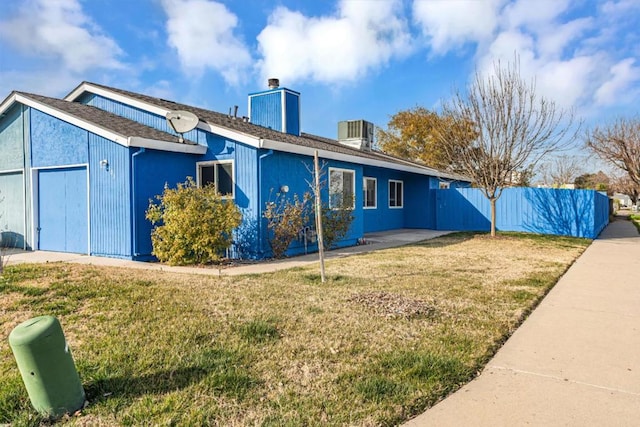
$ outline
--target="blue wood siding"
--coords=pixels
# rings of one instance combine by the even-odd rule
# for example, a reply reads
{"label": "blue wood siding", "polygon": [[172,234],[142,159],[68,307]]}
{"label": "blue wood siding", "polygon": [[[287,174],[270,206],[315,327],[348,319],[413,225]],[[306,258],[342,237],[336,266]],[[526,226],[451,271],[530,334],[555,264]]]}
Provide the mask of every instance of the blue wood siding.
{"label": "blue wood siding", "polygon": [[30,205],[27,201],[26,195],[28,190],[27,183],[25,179],[25,169],[29,167],[25,154],[26,150],[24,129],[29,123],[24,121],[28,118],[28,114],[23,106],[18,104],[9,109],[0,120],[0,241],[2,245],[26,249],[31,247],[30,216]]}
{"label": "blue wood siding", "polygon": [[[164,116],[157,115],[107,98],[91,94],[80,97],[79,102],[90,105],[100,109],[137,122],[161,131],[177,135],[169,125]],[[195,129],[184,134],[184,138],[199,144],[205,144],[206,133],[198,129]]]}
{"label": "blue wood siding", "polygon": [[296,135],[300,135],[300,96],[296,94],[289,92],[285,92],[285,105],[286,123],[286,127],[285,132],[291,134]]}
{"label": "blue wood siding", "polygon": [[[595,238],[608,222],[608,200],[606,196],[590,190],[539,189],[529,188],[509,188],[504,190],[496,205],[496,229],[504,231],[516,231]],[[490,231],[490,203],[479,189],[461,188],[446,190],[436,190],[437,208],[437,230]]]}
{"label": "blue wood siding", "polygon": [[97,135],[89,134],[90,168],[89,166],[90,179],[91,244],[91,254],[96,255],[127,258],[132,258],[131,220],[130,165],[129,149]]}
{"label": "blue wood siding", "polygon": [[77,168],[46,169],[38,171],[39,243],[39,250],[45,250],[78,253],[88,253],[87,171],[85,167]]}
{"label": "blue wood siding", "polygon": [[[145,213],[149,205],[149,201],[162,194],[166,183],[170,187],[175,188],[177,183],[184,182],[187,176],[195,177],[195,165],[194,156],[189,154],[175,153],[153,150],[140,151],[131,149],[131,156],[133,226],[135,233],[133,237],[135,249],[133,258],[140,259],[150,259],[152,250],[151,237],[152,224],[145,218]],[[137,152],[142,153],[133,157]]]}
{"label": "blue wood siding", "polygon": [[[363,166],[363,176],[377,178],[377,209],[363,209],[364,233],[396,229],[405,228],[405,212],[409,209],[408,205],[414,207],[429,203],[423,199],[423,194],[415,193],[419,188],[428,186],[428,181],[426,176],[424,183],[420,177],[412,178],[411,174],[401,172],[383,168],[376,167]],[[394,180],[403,181],[403,208],[393,208],[389,207],[389,180]],[[415,180],[409,184],[410,178]],[[362,178],[359,181],[361,187],[362,185]],[[362,200],[358,206],[362,207]],[[361,190],[358,194],[362,197]]]}
{"label": "blue wood siding", "polygon": [[415,228],[430,229],[435,227],[435,207],[431,195],[431,191],[429,188],[432,177],[413,174],[407,174],[404,183],[405,191],[404,206],[404,228]]}
{"label": "blue wood siding", "polygon": [[281,90],[277,90],[256,95],[252,95],[250,99],[250,118],[252,123],[265,127],[280,131],[285,131],[282,127],[282,94]]}
{"label": "blue wood siding", "polygon": [[24,248],[26,232],[25,227],[25,213],[24,180],[23,171],[7,173],[0,172],[0,246],[9,247]]}
{"label": "blue wood siding", "polygon": [[24,169],[24,151],[23,147],[24,137],[24,132],[22,116],[22,109],[21,105],[16,105],[8,110],[5,116],[0,119],[0,171],[20,169]]}
{"label": "blue wood siding", "polygon": [[31,154],[33,167],[46,167],[53,166],[86,164],[88,160],[88,132],[75,126],[32,108],[31,113]]}
{"label": "blue wood siding", "polygon": [[[283,186],[287,186],[289,190],[287,194],[288,200],[292,200],[295,194],[300,198],[311,190],[308,182],[312,181],[313,161],[311,157],[288,153],[278,152],[269,152],[264,150],[259,153],[262,158],[260,168],[261,183],[260,187],[262,196],[261,205],[262,213],[267,202],[274,201]],[[339,247],[357,244],[357,240],[363,236],[362,195],[362,166],[351,163],[320,159],[321,166],[324,170],[323,185],[321,196],[324,203],[328,201],[327,181],[329,168],[338,168],[354,171],[355,187],[355,205],[354,214],[355,218],[345,238],[335,246]],[[266,221],[261,214],[260,240],[259,247],[263,257],[271,255]],[[304,238],[294,240],[287,252],[288,256],[305,253]],[[308,241],[306,251],[311,252],[317,251],[317,244]],[[309,223],[310,227],[315,230],[315,224]]]}
{"label": "blue wood siding", "polygon": [[[243,224],[237,229],[232,255],[243,258],[256,256],[258,229],[257,158],[256,149],[240,143],[197,129],[185,134],[185,138],[208,146],[207,154],[201,156],[175,153],[166,153],[154,150],[147,150],[142,154],[135,156],[135,160],[130,160],[132,173],[131,177],[135,182],[131,183],[133,205],[129,219],[134,233],[132,250],[133,256],[140,259],[149,258],[152,250],[150,236],[151,224],[144,218],[149,199],[161,194],[166,183],[171,187],[186,180],[188,176],[197,179],[197,162],[216,160],[234,160],[235,200],[243,215]],[[164,117],[150,113],[104,97],[93,95],[85,95],[79,101],[132,120],[162,131],[173,133]]]}
{"label": "blue wood siding", "polygon": [[231,255],[237,258],[254,258],[258,257],[259,214],[257,166],[257,149],[241,143],[212,134],[207,133],[206,137],[207,151],[204,155],[195,158],[190,176],[196,177],[197,171],[197,166],[195,162],[229,160],[233,160],[235,203],[240,209],[243,219],[242,223],[235,233],[233,246],[231,250]]}

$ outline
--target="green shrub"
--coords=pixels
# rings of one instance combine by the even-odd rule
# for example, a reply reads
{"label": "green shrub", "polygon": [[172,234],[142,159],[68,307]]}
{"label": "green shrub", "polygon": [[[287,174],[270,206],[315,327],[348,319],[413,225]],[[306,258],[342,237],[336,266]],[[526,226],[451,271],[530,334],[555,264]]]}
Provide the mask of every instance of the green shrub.
{"label": "green shrub", "polygon": [[274,258],[282,258],[293,240],[298,236],[300,232],[309,221],[309,208],[311,197],[310,193],[306,192],[301,198],[296,194],[293,195],[293,199],[288,199],[285,194],[280,193],[276,193],[275,201],[268,202],[265,209],[264,216],[267,220],[267,225],[269,232],[269,241],[273,254]]}
{"label": "green shrub", "polygon": [[186,182],[178,184],[176,189],[165,187],[163,194],[156,196],[158,203],[151,201],[145,217],[155,226],[152,232],[153,255],[161,261],[173,265],[204,264],[219,261],[226,249],[231,245],[233,230],[240,225],[242,218],[239,208],[230,200],[223,200],[212,185],[199,188],[190,176]]}

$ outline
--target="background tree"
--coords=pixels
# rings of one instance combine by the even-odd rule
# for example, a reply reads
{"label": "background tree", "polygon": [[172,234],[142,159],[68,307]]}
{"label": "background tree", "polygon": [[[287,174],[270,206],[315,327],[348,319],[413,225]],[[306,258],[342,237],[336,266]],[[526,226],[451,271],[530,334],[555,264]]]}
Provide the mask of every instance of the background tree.
{"label": "background tree", "polygon": [[[477,71],[465,94],[456,90],[452,99],[444,104],[443,111],[444,115],[452,118],[450,127],[441,130],[441,140],[446,159],[459,163],[465,175],[471,178],[489,200],[491,205],[491,235],[495,237],[496,201],[515,172],[536,164],[543,156],[564,146],[575,139],[575,132],[571,133],[573,116],[558,108],[553,101],[537,96],[534,82],[528,83],[521,79],[517,60],[503,68],[499,62],[494,63],[494,73],[485,78]],[[466,151],[460,152],[459,148],[468,136],[465,123],[473,123],[476,137]]]}
{"label": "background tree", "polygon": [[616,192],[630,196],[633,202],[637,204],[638,200],[638,196],[640,196],[640,185],[632,181],[628,175],[614,177],[611,182],[611,191]]}
{"label": "background tree", "polygon": [[[378,129],[376,137],[379,148],[385,153],[416,162],[424,164],[437,169],[455,171],[460,169],[455,159],[447,157],[444,149],[441,144],[442,138],[441,131],[451,125],[452,117],[442,116],[423,107],[418,106],[411,109],[398,112],[391,117],[386,130]],[[467,138],[461,140],[462,147],[467,147],[473,138],[472,126],[467,124]]]}
{"label": "background tree", "polygon": [[583,173],[582,165],[585,160],[579,157],[564,155],[559,156],[556,156],[545,162],[540,167],[540,174],[543,185],[556,188],[561,188],[568,184],[574,184],[576,178]]}
{"label": "background tree", "polygon": [[600,191],[605,191],[609,192],[610,183],[610,179],[603,171],[599,171],[596,173],[589,173],[583,174],[577,177],[574,182],[576,189],[590,189]]}
{"label": "background tree", "polygon": [[609,125],[596,127],[591,131],[586,133],[585,142],[587,147],[602,159],[612,164],[618,168],[626,172],[631,180],[636,184],[640,185],[640,118],[637,117],[633,118],[619,118]]}

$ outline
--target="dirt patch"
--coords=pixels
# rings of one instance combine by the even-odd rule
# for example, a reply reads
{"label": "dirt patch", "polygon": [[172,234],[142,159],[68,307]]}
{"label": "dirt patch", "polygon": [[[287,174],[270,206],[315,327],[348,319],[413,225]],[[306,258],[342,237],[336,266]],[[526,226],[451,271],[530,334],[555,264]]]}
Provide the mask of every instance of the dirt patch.
{"label": "dirt patch", "polygon": [[432,317],[435,313],[435,308],[430,304],[422,300],[410,298],[397,294],[386,292],[372,292],[368,293],[359,293],[351,296],[348,301],[363,305],[372,312],[387,318],[405,318],[407,319],[419,317]]}

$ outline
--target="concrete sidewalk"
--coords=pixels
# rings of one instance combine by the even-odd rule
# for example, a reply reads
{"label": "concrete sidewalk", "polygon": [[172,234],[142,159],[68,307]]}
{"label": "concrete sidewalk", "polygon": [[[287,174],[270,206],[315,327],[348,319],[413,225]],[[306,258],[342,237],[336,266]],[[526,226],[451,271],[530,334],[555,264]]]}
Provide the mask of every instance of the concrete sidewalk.
{"label": "concrete sidewalk", "polygon": [[640,426],[640,235],[629,221],[619,219],[610,224],[568,271],[538,307],[497,353],[479,377],[423,414],[405,424],[406,427],[437,426]]}
{"label": "concrete sidewalk", "polygon": [[[164,265],[159,263],[135,261],[77,254],[45,251],[15,251],[8,254],[8,260],[7,265],[25,263],[67,262],[81,264],[121,267],[149,270],[208,275],[234,275],[266,273],[294,267],[310,265],[318,262],[318,254],[316,253],[279,260],[250,263],[242,263],[220,269],[216,267],[189,267]],[[383,232],[365,234],[367,244],[337,249],[325,252],[325,259],[331,259],[404,245],[434,238],[451,233],[451,231],[442,231],[415,229],[400,229]]]}

